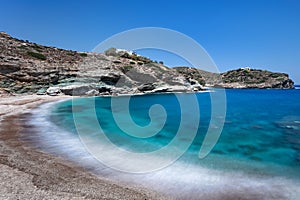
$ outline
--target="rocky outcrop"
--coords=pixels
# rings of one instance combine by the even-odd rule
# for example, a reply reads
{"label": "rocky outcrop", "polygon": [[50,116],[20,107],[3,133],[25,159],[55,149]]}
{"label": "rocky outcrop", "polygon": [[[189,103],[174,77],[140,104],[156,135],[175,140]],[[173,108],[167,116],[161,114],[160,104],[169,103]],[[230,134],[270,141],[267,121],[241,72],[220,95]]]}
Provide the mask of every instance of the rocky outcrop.
{"label": "rocky outcrop", "polygon": [[236,70],[232,70],[224,73],[212,73],[201,70],[195,68],[183,67],[176,67],[175,69],[181,74],[185,76],[189,80],[195,79],[199,82],[204,83],[206,87],[211,87],[234,88],[243,88],[241,89],[250,88],[258,88],[263,89],[267,88],[286,89],[294,89],[294,82],[289,78],[288,74],[282,73],[277,73],[264,70],[253,69],[247,68],[241,68]]}

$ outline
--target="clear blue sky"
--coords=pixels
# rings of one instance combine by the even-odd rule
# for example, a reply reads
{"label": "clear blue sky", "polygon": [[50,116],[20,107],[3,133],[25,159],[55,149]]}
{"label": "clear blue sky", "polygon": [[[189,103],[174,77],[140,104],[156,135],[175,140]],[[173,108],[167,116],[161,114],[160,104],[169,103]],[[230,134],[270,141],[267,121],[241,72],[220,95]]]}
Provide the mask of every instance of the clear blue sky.
{"label": "clear blue sky", "polygon": [[[300,0],[294,0],[222,0],[193,1],[189,0],[180,1],[174,0],[151,0],[145,1],[139,0],[117,1],[119,0],[78,1],[74,0],[64,1],[53,0],[49,1],[35,0],[18,1],[14,0],[2,0],[0,6],[0,31],[4,31],[15,37],[32,41],[40,44],[81,51],[90,51],[99,43],[112,35],[129,29],[141,27],[162,27],[172,29],[183,33],[193,38],[207,50],[221,71],[248,66],[255,68],[260,68],[289,73],[296,83],[300,83]],[[164,60],[163,56],[153,59]],[[167,60],[171,64],[175,64]]]}

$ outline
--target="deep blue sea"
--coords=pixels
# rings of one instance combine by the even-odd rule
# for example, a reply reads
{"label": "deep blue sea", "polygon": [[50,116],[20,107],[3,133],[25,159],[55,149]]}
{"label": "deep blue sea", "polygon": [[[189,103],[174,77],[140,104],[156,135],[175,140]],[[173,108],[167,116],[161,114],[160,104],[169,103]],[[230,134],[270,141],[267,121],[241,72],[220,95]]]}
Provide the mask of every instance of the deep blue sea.
{"label": "deep blue sea", "polygon": [[[182,105],[175,94],[159,94],[136,96],[131,97],[128,105],[129,115],[124,111],[128,108],[123,105],[124,101],[120,101],[116,108],[112,108],[112,98],[117,101],[128,97],[101,97],[79,98],[62,102],[47,107],[48,112],[42,116],[40,110],[38,118],[46,117],[52,124],[50,129],[53,138],[46,139],[50,144],[53,139],[57,140],[52,148],[61,149],[69,154],[76,153],[78,161],[81,154],[77,152],[76,148],[83,145],[67,139],[69,137],[78,137],[78,127],[80,132],[87,131],[86,136],[101,146],[101,140],[98,136],[99,128],[92,123],[96,118],[102,131],[112,144],[121,149],[132,152],[143,153],[156,151],[168,145],[175,138],[183,117],[189,117],[182,127],[183,133],[188,135],[196,129],[196,136],[184,154],[174,164],[151,175],[144,175],[145,179],[156,189],[155,179],[163,180],[165,184],[157,189],[173,190],[177,187],[184,191],[182,195],[191,190],[195,192],[197,188],[202,191],[211,192],[217,187],[226,191],[232,189],[240,192],[252,190],[263,193],[262,189],[264,187],[278,199],[284,198],[292,199],[300,193],[300,90],[287,90],[231,89],[226,91],[226,113],[224,126],[217,143],[209,155],[200,160],[198,155],[211,120],[211,93],[179,94],[182,99],[188,99],[196,95],[197,106],[192,104],[185,110],[179,109]],[[150,137],[144,138],[135,137],[127,134],[128,130],[124,130],[119,126],[130,126],[128,119],[132,119],[134,123],[140,127],[147,126],[151,121],[149,110],[155,103],[160,105],[166,110],[153,116],[158,122],[163,121],[166,113],[165,123],[148,126],[151,128],[160,127],[156,134]],[[114,160],[122,160],[127,159],[116,151],[111,151],[107,156]],[[109,167],[99,167],[100,174],[109,174]],[[200,121],[195,123],[195,116],[199,108]],[[183,137],[179,141],[178,145],[189,142]],[[117,125],[113,112],[120,117]],[[176,185],[167,185],[171,180],[176,180]],[[60,131],[53,131],[53,125],[58,126]],[[240,185],[236,188],[231,185],[239,181]],[[275,190],[279,191],[278,195],[284,194],[289,196],[276,196]],[[161,159],[168,159],[164,153]],[[126,180],[131,175],[124,175]],[[122,177],[121,172],[117,178]],[[97,165],[96,161],[93,165]]]}

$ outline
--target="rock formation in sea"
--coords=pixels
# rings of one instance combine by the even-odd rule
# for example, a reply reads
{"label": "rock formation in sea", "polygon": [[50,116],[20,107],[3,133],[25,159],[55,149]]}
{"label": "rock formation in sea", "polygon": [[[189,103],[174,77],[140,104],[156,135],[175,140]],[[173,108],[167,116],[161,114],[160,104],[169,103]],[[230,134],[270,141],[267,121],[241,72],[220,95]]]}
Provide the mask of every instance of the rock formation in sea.
{"label": "rock formation in sea", "polygon": [[167,92],[183,92],[203,90],[203,86],[214,87],[237,88],[294,88],[293,81],[289,79],[288,74],[275,73],[259,70],[247,70],[241,69],[219,74],[207,72],[193,68],[186,67],[170,68],[162,64],[162,62],[158,63],[148,58],[141,56],[129,51],[111,48],[103,53],[78,52],[69,50],[65,50],[54,47],[49,47],[18,39],[12,37],[6,33],[0,32],[0,93],[15,93],[42,94],[57,95],[62,93],[69,95],[104,95]]}

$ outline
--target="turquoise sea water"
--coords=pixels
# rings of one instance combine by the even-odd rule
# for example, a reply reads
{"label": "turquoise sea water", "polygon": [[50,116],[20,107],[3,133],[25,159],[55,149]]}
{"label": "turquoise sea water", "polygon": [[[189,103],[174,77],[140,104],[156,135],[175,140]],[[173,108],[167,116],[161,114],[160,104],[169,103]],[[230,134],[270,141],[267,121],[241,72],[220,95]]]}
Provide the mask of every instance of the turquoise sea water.
{"label": "turquoise sea water", "polygon": [[[263,181],[276,177],[279,181],[275,184],[285,186],[291,184],[296,187],[295,191],[300,193],[299,183],[300,175],[300,90],[254,90],[226,90],[227,109],[224,127],[217,143],[210,154],[205,159],[199,159],[198,154],[211,119],[211,106],[210,93],[200,93],[196,94],[200,110],[200,120],[197,134],[192,144],[181,158],[173,165],[165,170],[167,175],[165,179],[170,179],[170,173],[174,175],[172,170],[178,172],[179,166],[189,166],[190,168],[182,174],[182,182],[194,183],[196,178],[204,178],[204,172],[197,173],[199,169],[215,170],[214,173],[224,172],[230,174],[227,178],[221,176],[217,179],[207,178],[207,182],[216,184],[229,178],[233,173],[244,174],[247,185],[254,181],[257,188],[262,186]],[[147,152],[159,149],[167,145],[176,135],[181,120],[182,112],[193,112],[193,107],[186,111],[181,111],[178,100],[174,94],[158,94],[154,95],[133,96],[130,101],[129,108],[131,116],[136,124],[144,126],[150,123],[149,108],[156,103],[163,106],[167,114],[166,124],[155,136],[147,138],[138,138],[130,136],[117,126],[112,115],[111,97],[81,98],[62,102],[51,107],[51,112],[47,114],[51,122],[62,129],[68,135],[77,136],[77,131],[74,122],[74,113],[76,113],[77,123],[83,123],[88,130],[97,133],[98,127],[89,127],[89,123],[92,119],[91,113],[95,109],[100,126],[112,143],[123,149],[134,152]],[[184,126],[187,135],[195,127],[188,124]],[[298,184],[286,183],[282,180],[294,181]],[[88,104],[91,100],[95,102],[95,107]],[[110,155],[116,159],[123,160],[117,155]],[[180,94],[184,97],[195,94]],[[124,114],[120,106],[119,115]],[[158,176],[162,179],[163,170]],[[93,134],[93,137],[97,138],[97,134]],[[121,99],[125,97],[112,97]],[[176,181],[181,179],[177,176]],[[191,120],[190,124],[195,125]],[[195,188],[200,186],[195,184]],[[69,144],[64,143],[65,147]]]}

